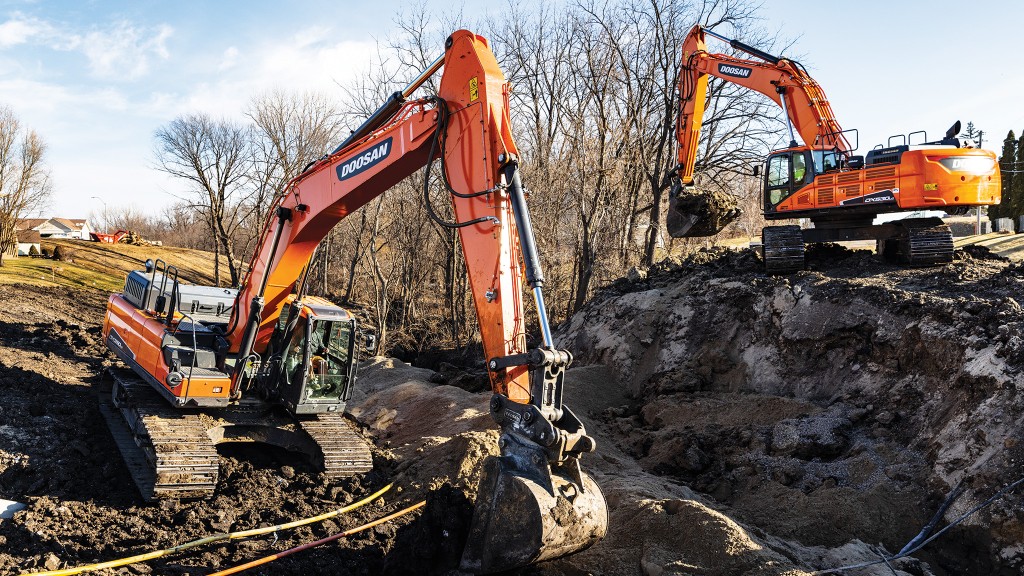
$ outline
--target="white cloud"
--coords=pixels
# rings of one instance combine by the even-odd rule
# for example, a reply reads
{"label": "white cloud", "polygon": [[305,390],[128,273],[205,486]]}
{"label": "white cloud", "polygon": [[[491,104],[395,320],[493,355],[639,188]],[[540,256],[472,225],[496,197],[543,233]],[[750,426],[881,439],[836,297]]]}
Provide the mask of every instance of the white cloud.
{"label": "white cloud", "polygon": [[236,65],[239,54],[239,51],[236,47],[232,46],[225,50],[219,67],[219,71],[224,71],[232,68]]}
{"label": "white cloud", "polygon": [[161,25],[154,28],[137,27],[126,21],[121,21],[108,30],[95,30],[80,38],[75,47],[83,52],[88,59],[91,72],[96,77],[109,80],[128,79],[136,79],[148,73],[150,59],[153,55],[164,60],[170,56],[165,43],[173,33],[171,26]]}
{"label": "white cloud", "polygon": [[0,79],[0,102],[9,105],[16,110],[19,115],[38,118],[32,125],[55,124],[63,119],[93,111],[123,111],[129,108],[129,100],[123,93],[112,87],[101,86],[74,89],[64,85],[27,79]]}
{"label": "white cloud", "polygon": [[29,17],[19,13],[14,13],[8,20],[0,24],[0,47],[4,48],[14,46],[28,42],[31,38],[41,36],[49,36],[52,32],[50,25],[38,19]]}
{"label": "white cloud", "polygon": [[165,60],[171,57],[166,43],[174,31],[169,25],[140,26],[126,20],[122,20],[84,32],[68,23],[50,22],[19,13],[13,13],[6,22],[0,23],[0,49],[11,48],[21,45],[44,46],[53,50],[65,52],[78,52],[84,55],[88,61],[88,69],[94,78],[119,81],[134,80],[146,75],[154,58]]}
{"label": "white cloud", "polygon": [[[66,206],[71,213],[84,214],[93,209],[91,196],[100,196],[110,205],[131,203],[143,190],[150,206],[168,204],[183,185],[152,169],[152,131],[181,114],[200,111],[246,123],[244,113],[252,97],[273,88],[300,91],[318,91],[337,100],[345,98],[338,84],[345,84],[369,70],[377,46],[372,40],[348,41],[334,29],[318,26],[291,30],[287,36],[266,36],[245,44],[237,37],[224,41],[192,42],[197,31],[183,27],[179,32],[167,25],[118,20],[83,26],[37,20],[17,15],[0,22],[0,103],[10,105],[26,125],[38,130],[50,145],[50,158],[55,187],[54,205]],[[41,48],[57,51],[47,56]]]}
{"label": "white cloud", "polygon": [[152,94],[153,100],[146,105],[145,113],[169,119],[179,114],[199,111],[242,121],[246,120],[244,114],[251,98],[270,89],[281,88],[291,91],[317,91],[338,99],[342,98],[340,86],[364,72],[377,47],[373,41],[351,41],[332,38],[329,29],[316,27],[303,30],[293,36],[255,45],[229,47],[214,68],[198,54],[192,62],[181,62],[177,68],[190,70],[189,83],[183,85],[186,91],[175,94],[165,92]]}

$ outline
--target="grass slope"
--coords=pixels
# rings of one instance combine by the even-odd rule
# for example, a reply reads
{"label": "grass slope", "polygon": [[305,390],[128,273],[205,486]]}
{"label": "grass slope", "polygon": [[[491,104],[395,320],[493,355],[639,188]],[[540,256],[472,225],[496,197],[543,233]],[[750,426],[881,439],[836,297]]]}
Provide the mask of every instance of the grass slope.
{"label": "grass slope", "polygon": [[[5,257],[0,272],[0,284],[25,284],[39,286],[66,286],[95,289],[105,292],[120,291],[124,284],[124,279],[129,271],[144,269],[146,259],[160,260],[178,268],[180,280],[190,283],[213,285],[214,278],[214,254],[205,251],[165,246],[136,246],[124,244],[111,244],[70,240],[55,240],[45,239],[42,243],[43,249],[52,252],[55,247],[59,246],[67,261],[61,262],[49,259],[24,257],[18,258]],[[227,259],[221,258],[222,284],[227,277]]]}

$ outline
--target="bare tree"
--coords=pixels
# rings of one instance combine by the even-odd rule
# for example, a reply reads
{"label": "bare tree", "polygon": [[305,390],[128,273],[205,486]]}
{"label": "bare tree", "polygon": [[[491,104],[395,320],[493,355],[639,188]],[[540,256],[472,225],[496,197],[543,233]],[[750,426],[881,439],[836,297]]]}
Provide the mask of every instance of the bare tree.
{"label": "bare tree", "polygon": [[[511,86],[511,113],[541,255],[545,263],[550,311],[556,321],[582,307],[594,290],[623,274],[631,266],[649,264],[677,246],[664,244],[660,223],[675,168],[675,120],[678,113],[677,83],[683,38],[695,22],[765,47],[756,24],[758,8],[752,0],[577,0],[568,4],[511,4],[508,16],[474,27],[488,37]],[[423,347],[473,344],[475,326],[458,233],[432,222],[426,214],[426,200],[443,219],[453,219],[449,197],[436,172],[425,187],[422,173],[414,175],[342,222],[319,249],[311,265],[310,289],[354,303],[367,302],[385,345],[412,352]],[[256,96],[246,111],[254,124],[244,183],[236,183],[226,202],[235,252],[246,254],[283,184],[341,141],[341,126],[354,127],[443,51],[445,35],[463,22],[462,14],[436,15],[419,3],[397,17],[394,34],[383,40],[366,73],[344,87],[344,108],[334,108],[323,96],[276,91]],[[712,80],[697,164],[700,185],[724,188],[750,187],[742,173],[771,146],[775,111],[768,100],[730,84]],[[193,182],[206,216],[215,205],[200,180]],[[424,96],[436,95],[438,75],[420,89]],[[201,173],[188,162],[178,172]],[[756,218],[743,223],[750,232],[759,225]],[[213,249],[226,251],[219,234]],[[181,225],[176,217],[167,229]],[[217,164],[205,161],[203,171]]]}
{"label": "bare tree", "polygon": [[248,127],[225,120],[215,120],[206,114],[190,114],[177,118],[156,132],[156,155],[159,169],[171,175],[187,181],[191,187],[189,201],[192,206],[202,210],[209,230],[215,240],[215,283],[220,284],[219,256],[221,252],[227,257],[231,285],[237,285],[240,277],[239,265],[236,260],[235,233],[241,221],[246,220],[245,187],[251,157],[250,150],[251,131]]}
{"label": "bare tree", "polygon": [[277,89],[259,95],[251,100],[247,114],[256,127],[255,135],[263,145],[254,147],[255,162],[263,167],[256,172],[265,176],[259,180],[268,182],[261,192],[268,190],[275,193],[283,189],[285,184],[299,174],[310,163],[330,152],[337,144],[344,125],[342,114],[336,105],[325,95],[315,92],[293,93]]}
{"label": "bare tree", "polygon": [[[344,126],[344,119],[337,105],[325,95],[317,92],[289,92],[282,89],[276,89],[258,95],[250,101],[247,114],[253,123],[255,140],[252,147],[253,158],[248,185],[251,190],[247,202],[253,215],[248,221],[256,225],[246,227],[244,253],[248,254],[252,244],[259,236],[266,213],[289,181],[299,175],[309,164],[331,152],[338,143]],[[318,263],[326,273],[330,257],[330,250],[317,250]]]}
{"label": "bare tree", "polygon": [[4,265],[2,256],[16,248],[17,242],[15,227],[18,219],[27,216],[30,212],[44,207],[51,193],[51,189],[48,172],[43,163],[46,149],[45,143],[35,131],[24,129],[12,110],[5,106],[0,106],[0,266]]}

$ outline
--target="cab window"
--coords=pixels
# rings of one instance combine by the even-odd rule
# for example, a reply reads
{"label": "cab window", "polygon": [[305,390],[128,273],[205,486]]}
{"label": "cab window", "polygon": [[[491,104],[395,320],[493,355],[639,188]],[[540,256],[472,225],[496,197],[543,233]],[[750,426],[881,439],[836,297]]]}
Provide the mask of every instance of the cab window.
{"label": "cab window", "polygon": [[342,398],[347,389],[350,376],[351,341],[352,323],[344,321],[333,321],[315,320],[310,335],[310,357],[309,377],[306,388],[307,398]]}
{"label": "cab window", "polygon": [[285,381],[290,384],[299,382],[301,379],[302,370],[304,363],[304,356],[306,340],[305,327],[300,323],[294,329],[282,354],[282,361],[284,368]]}
{"label": "cab window", "polygon": [[768,187],[773,187],[788,186],[790,182],[789,155],[772,156],[769,161],[767,177],[768,183]]}
{"label": "cab window", "polygon": [[793,181],[799,185],[803,183],[806,175],[806,159],[803,153],[794,153],[792,158],[793,170]]}
{"label": "cab window", "polygon": [[835,170],[839,167],[838,154],[834,151],[813,150],[812,153],[812,159],[815,173],[818,174]]}

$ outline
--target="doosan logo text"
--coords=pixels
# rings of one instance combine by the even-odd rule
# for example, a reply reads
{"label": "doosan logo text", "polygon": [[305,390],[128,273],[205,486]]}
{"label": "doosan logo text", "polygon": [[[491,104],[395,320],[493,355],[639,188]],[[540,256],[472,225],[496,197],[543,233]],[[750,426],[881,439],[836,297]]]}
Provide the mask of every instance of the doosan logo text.
{"label": "doosan logo text", "polygon": [[719,72],[726,75],[743,78],[749,78],[752,72],[752,69],[743,67],[723,64],[719,64]]}
{"label": "doosan logo text", "polygon": [[336,168],[338,179],[343,180],[353,177],[367,170],[380,162],[389,156],[391,149],[392,139],[390,137],[353,158],[341,164]]}

